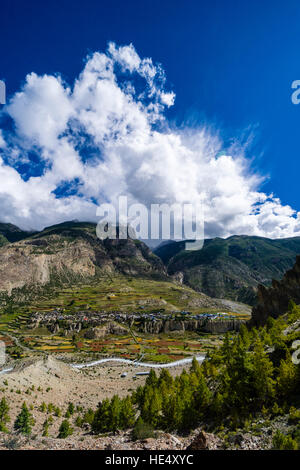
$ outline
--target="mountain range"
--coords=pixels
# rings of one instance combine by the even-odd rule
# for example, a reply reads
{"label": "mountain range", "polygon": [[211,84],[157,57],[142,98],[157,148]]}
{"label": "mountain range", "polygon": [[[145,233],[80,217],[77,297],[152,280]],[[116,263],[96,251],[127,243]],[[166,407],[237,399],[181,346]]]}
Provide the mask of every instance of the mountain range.
{"label": "mountain range", "polygon": [[106,240],[102,241],[97,238],[94,223],[71,221],[48,227],[39,232],[26,232],[11,224],[0,223],[0,291],[11,293],[13,289],[20,289],[29,285],[44,285],[50,282],[60,285],[65,283],[92,279],[99,275],[113,276],[117,274],[162,280],[176,281],[210,297],[222,299],[228,299],[254,305],[256,301],[258,284],[269,287],[273,279],[278,280],[294,265],[297,254],[300,254],[300,237],[274,240],[255,236],[232,236],[226,239],[218,238],[205,240],[203,248],[198,251],[185,251],[185,242],[165,242],[153,251],[142,241],[129,239],[125,240]]}
{"label": "mountain range", "polygon": [[275,240],[261,237],[241,235],[242,236],[232,236],[226,239],[218,238],[204,240],[203,249],[196,251],[185,251],[185,241],[164,243],[154,250],[155,254],[161,258],[165,265],[169,275],[181,278],[182,282],[199,291],[203,292],[211,297],[226,298],[243,302],[251,305],[255,304],[258,284],[270,286],[273,279],[277,280],[281,279],[285,272],[292,267],[300,250],[300,237]]}

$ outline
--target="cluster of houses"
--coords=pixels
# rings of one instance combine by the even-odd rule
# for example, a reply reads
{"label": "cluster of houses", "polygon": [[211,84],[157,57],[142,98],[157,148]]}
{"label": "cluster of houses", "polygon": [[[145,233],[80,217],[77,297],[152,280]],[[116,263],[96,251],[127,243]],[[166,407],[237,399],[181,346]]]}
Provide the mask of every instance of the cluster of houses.
{"label": "cluster of houses", "polygon": [[218,320],[222,319],[227,320],[236,318],[234,316],[226,312],[210,313],[200,313],[196,314],[188,311],[176,311],[168,313],[159,311],[151,312],[141,312],[125,313],[117,311],[111,312],[83,311],[79,311],[75,313],[65,313],[60,309],[46,312],[37,312],[30,317],[31,328],[35,328],[40,324],[48,325],[57,322],[74,322],[81,323],[82,327],[87,326],[95,326],[105,322],[114,321],[121,323],[127,323],[131,324],[136,321],[142,321],[140,320],[155,322],[161,320],[171,320],[180,317],[188,317],[188,319],[201,320],[205,319],[210,320]]}

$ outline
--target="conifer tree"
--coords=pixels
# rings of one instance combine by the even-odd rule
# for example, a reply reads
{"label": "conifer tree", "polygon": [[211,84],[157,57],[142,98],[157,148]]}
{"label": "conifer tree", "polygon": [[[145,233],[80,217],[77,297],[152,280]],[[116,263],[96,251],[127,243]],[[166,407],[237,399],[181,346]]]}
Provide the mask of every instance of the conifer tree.
{"label": "conifer tree", "polygon": [[116,395],[114,395],[111,401],[110,406],[110,431],[114,432],[114,433],[119,429],[120,425],[120,421],[121,403],[119,397]]}
{"label": "conifer tree", "polygon": [[163,384],[168,385],[166,386],[171,387],[173,383],[173,379],[170,373],[167,369],[162,369],[162,370],[160,374],[158,382],[159,386]]}
{"label": "conifer tree", "polygon": [[141,415],[142,419],[146,422],[153,425],[155,427],[158,423],[160,419],[160,414],[162,405],[161,398],[157,389],[149,386],[146,388],[143,405],[142,404]]}
{"label": "conifer tree", "polygon": [[147,386],[151,386],[155,387],[157,385],[158,381],[158,379],[154,370],[155,369],[151,369],[149,375],[147,376],[146,383]]}
{"label": "conifer tree", "polygon": [[190,369],[190,373],[194,373],[198,376],[199,376],[201,372],[201,368],[199,362],[197,361],[195,357],[194,357],[192,361],[192,364]]}
{"label": "conifer tree", "polygon": [[43,424],[43,432],[42,436],[45,437],[49,436],[48,435],[49,427],[49,423],[47,419],[46,419]]}
{"label": "conifer tree", "polygon": [[70,416],[74,414],[75,408],[73,403],[71,401],[68,406],[68,410],[67,410]]}
{"label": "conifer tree", "polygon": [[257,339],[254,349],[253,368],[253,383],[256,395],[261,403],[266,402],[274,396],[275,392],[275,381],[273,380],[273,376],[274,368],[272,363],[264,349],[263,342],[259,339]]}
{"label": "conifer tree", "polygon": [[127,396],[121,401],[120,414],[120,428],[125,429],[130,428],[134,425],[135,419],[135,412],[133,407],[132,402],[129,396]]}
{"label": "conifer tree", "polygon": [[293,364],[290,354],[287,354],[286,360],[281,360],[278,371],[277,382],[277,386],[278,392],[280,396],[289,396],[295,389],[297,385],[297,366]]}
{"label": "conifer tree", "polygon": [[29,411],[27,406],[25,402],[24,402],[20,413],[17,417],[14,424],[14,428],[19,432],[26,435],[30,435],[32,430],[32,426],[34,426],[35,422],[35,421],[33,417]]}
{"label": "conifer tree", "polygon": [[110,431],[110,412],[111,408],[109,399],[104,399],[103,401],[99,403],[92,422],[92,430],[97,433],[101,433]]}
{"label": "conifer tree", "polygon": [[207,382],[202,372],[200,370],[198,386],[195,396],[196,402],[196,406],[197,410],[201,413],[205,410],[207,409],[211,400],[211,393],[208,387]]}
{"label": "conifer tree", "polygon": [[65,438],[73,434],[73,429],[70,424],[68,420],[63,420],[61,424],[59,430],[58,438]]}
{"label": "conifer tree", "polygon": [[7,432],[6,424],[10,421],[9,412],[9,405],[8,405],[6,400],[5,397],[3,397],[0,402],[0,431],[5,432]]}

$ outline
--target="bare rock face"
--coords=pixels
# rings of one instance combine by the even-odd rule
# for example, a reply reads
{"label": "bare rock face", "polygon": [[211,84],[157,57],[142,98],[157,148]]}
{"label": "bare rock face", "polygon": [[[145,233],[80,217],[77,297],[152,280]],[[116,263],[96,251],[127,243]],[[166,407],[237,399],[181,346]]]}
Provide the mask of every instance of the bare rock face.
{"label": "bare rock face", "polygon": [[257,298],[257,306],[252,309],[252,318],[251,322],[256,325],[260,325],[264,324],[269,316],[276,318],[287,311],[290,299],[294,301],[298,304],[300,303],[300,256],[297,256],[295,265],[291,270],[287,271],[282,280],[280,281],[273,280],[272,287],[267,288],[259,284]]}
{"label": "bare rock face", "polygon": [[96,235],[96,225],[89,223],[70,222],[47,228],[41,232],[18,241],[0,246],[0,291],[6,291],[10,294],[13,288],[21,288],[27,285],[44,285],[55,279],[57,283],[61,284],[68,281],[93,278],[98,272],[107,273],[145,274],[152,276],[165,276],[166,274],[162,261],[152,253],[144,243],[132,239],[120,240],[99,240]]}
{"label": "bare rock face", "polygon": [[[46,284],[50,282],[51,276],[54,271],[59,276],[69,277],[73,274],[82,277],[90,277],[95,275],[95,271],[96,261],[94,252],[89,244],[82,240],[75,240],[72,244],[62,239],[60,244],[59,237],[54,236],[48,238],[44,251],[38,250],[28,241],[22,241],[8,245],[0,249],[0,290],[4,290],[10,292],[13,288],[20,287],[31,284]],[[59,245],[56,250],[50,251],[53,245]],[[104,267],[109,268],[108,259]]]}
{"label": "bare rock face", "polygon": [[162,319],[160,320],[154,319],[156,320],[149,320],[142,322],[138,328],[142,332],[152,334],[167,333],[176,331],[180,332],[201,330],[208,333],[219,334],[229,331],[239,331],[241,325],[246,321],[237,319],[227,320],[218,320],[196,319],[174,320],[176,319],[166,320]]}
{"label": "bare rock face", "polygon": [[128,330],[120,325],[114,322],[110,322],[104,325],[95,327],[88,330],[87,331],[84,336],[89,339],[99,339],[103,338],[107,335],[109,334],[120,335],[124,335],[128,334]]}
{"label": "bare rock face", "polygon": [[222,443],[221,439],[214,435],[215,434],[205,433],[204,431],[200,431],[200,433],[194,438],[190,444],[186,449],[187,451],[208,450],[215,450],[221,447]]}

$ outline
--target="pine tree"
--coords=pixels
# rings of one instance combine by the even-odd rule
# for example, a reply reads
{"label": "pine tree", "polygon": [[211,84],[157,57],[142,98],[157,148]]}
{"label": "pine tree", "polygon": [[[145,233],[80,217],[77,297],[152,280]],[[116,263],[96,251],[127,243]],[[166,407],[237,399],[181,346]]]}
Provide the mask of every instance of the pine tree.
{"label": "pine tree", "polygon": [[130,428],[134,425],[135,419],[135,412],[133,407],[132,402],[129,396],[128,396],[121,401],[120,418],[120,428],[122,429],[126,429]]}
{"label": "pine tree", "polygon": [[94,412],[90,407],[84,414],[82,419],[83,423],[88,423],[86,424],[92,425],[94,418],[95,414]]}
{"label": "pine tree", "polygon": [[145,393],[144,400],[141,411],[141,416],[145,422],[151,424],[155,427],[159,423],[162,404],[161,398],[158,389],[148,386],[147,385]]}
{"label": "pine tree", "polygon": [[35,422],[34,418],[33,417],[29,411],[27,406],[25,402],[24,402],[22,406],[22,408],[20,414],[18,415],[14,424],[14,428],[21,433],[26,435],[30,435],[31,434],[32,426],[34,426]]}
{"label": "pine tree", "polygon": [[224,399],[221,393],[219,392],[217,392],[214,397],[212,401],[211,408],[213,414],[217,419],[221,419],[223,415],[224,411]]}
{"label": "pine tree", "polygon": [[58,438],[65,438],[69,436],[73,433],[73,429],[70,425],[69,421],[67,420],[63,420],[61,424],[59,430]]}
{"label": "pine tree", "polygon": [[198,412],[202,413],[202,412],[206,410],[211,400],[211,393],[209,389],[205,378],[202,372],[203,371],[200,371],[199,376],[199,378],[197,390],[195,396],[195,404]]}
{"label": "pine tree", "polygon": [[164,384],[170,388],[173,384],[173,379],[170,373],[167,369],[162,369],[162,370],[159,377],[158,384],[160,387],[163,383]]}
{"label": "pine tree", "polygon": [[168,396],[162,403],[162,425],[164,429],[173,430],[177,430],[182,419],[182,404],[180,404],[179,399],[178,393],[174,390],[173,393]]}
{"label": "pine tree", "polygon": [[240,338],[241,338],[244,344],[246,349],[248,349],[250,345],[250,334],[245,324],[242,324],[239,331]]}
{"label": "pine tree", "polygon": [[45,402],[42,402],[42,403],[39,408],[39,411],[44,412],[48,411],[47,410],[47,406]]}
{"label": "pine tree", "polygon": [[83,421],[82,417],[78,416],[77,416],[75,421],[75,425],[78,427],[82,427]]}
{"label": "pine tree", "polygon": [[114,395],[111,401],[110,408],[110,430],[115,433],[119,428],[120,426],[120,421],[121,403],[119,397],[116,395]]}
{"label": "pine tree", "polygon": [[50,413],[52,413],[54,408],[53,404],[51,403],[49,403],[47,408],[47,412]]}
{"label": "pine tree", "polygon": [[256,395],[261,403],[267,402],[270,399],[275,396],[275,382],[273,379],[273,374],[274,370],[273,365],[267,354],[264,350],[263,344],[261,340],[257,339],[254,347],[253,370],[253,383]]}
{"label": "pine tree", "polygon": [[158,379],[154,370],[155,369],[151,369],[149,374],[146,380],[146,384],[147,386],[151,386],[155,387],[157,385],[158,381]]}
{"label": "pine tree", "polygon": [[289,354],[287,354],[286,360],[281,360],[278,372],[277,382],[277,386],[278,392],[281,397],[289,396],[295,389],[297,385],[297,367],[293,363]]}
{"label": "pine tree", "polygon": [[201,372],[201,368],[199,363],[196,359],[194,356],[190,370],[190,373],[195,373],[197,377],[198,376],[199,376]]}
{"label": "pine tree", "polygon": [[48,435],[49,427],[49,423],[47,419],[46,419],[43,424],[43,431],[42,435],[43,437],[47,437]]}
{"label": "pine tree", "polygon": [[70,416],[74,414],[75,409],[74,404],[70,402],[68,406],[68,409],[67,410]]}
{"label": "pine tree", "polygon": [[4,396],[1,400],[0,405],[0,431],[5,432],[7,432],[6,424],[10,421],[10,418],[8,413],[9,411],[9,406],[6,401],[5,397]]}
{"label": "pine tree", "polygon": [[92,430],[96,433],[100,433],[107,432],[111,430],[110,426],[111,426],[110,420],[111,414],[111,409],[110,402],[108,399],[104,399],[103,401],[98,404],[98,407],[94,415],[92,423]]}

